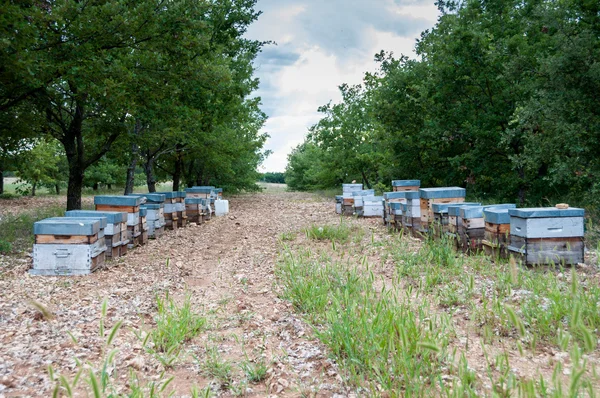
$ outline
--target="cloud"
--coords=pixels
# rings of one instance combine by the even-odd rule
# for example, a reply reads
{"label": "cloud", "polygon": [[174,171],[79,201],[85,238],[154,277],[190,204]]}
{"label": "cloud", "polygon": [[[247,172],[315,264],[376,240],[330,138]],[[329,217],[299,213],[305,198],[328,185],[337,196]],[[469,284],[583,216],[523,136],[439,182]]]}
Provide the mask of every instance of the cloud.
{"label": "cloud", "polygon": [[339,101],[338,86],[343,83],[359,84],[365,72],[375,70],[374,54],[382,50],[409,55],[413,54],[415,41],[422,31],[433,26],[437,17],[437,10],[433,1],[404,0],[400,1],[386,0],[259,0],[256,7],[264,12],[259,21],[250,27],[247,36],[253,39],[274,41],[278,44],[266,47],[256,60],[257,74],[262,83],[257,93],[262,98],[263,110],[270,118],[263,130],[271,135],[266,147],[274,152],[266,161],[262,169],[270,171],[283,171],[287,162],[287,155],[291,149],[303,141],[308,128],[319,120],[318,107],[332,101]]}

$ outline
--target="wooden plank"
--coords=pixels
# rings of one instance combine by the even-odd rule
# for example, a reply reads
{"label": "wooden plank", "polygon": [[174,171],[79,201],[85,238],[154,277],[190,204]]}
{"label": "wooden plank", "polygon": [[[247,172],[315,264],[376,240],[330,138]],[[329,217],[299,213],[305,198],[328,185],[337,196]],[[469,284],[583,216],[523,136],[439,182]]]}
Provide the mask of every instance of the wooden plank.
{"label": "wooden plank", "polygon": [[96,210],[99,211],[113,211],[131,213],[135,213],[139,212],[139,206],[123,206],[101,205],[96,205]]}
{"label": "wooden plank", "polygon": [[38,244],[91,244],[95,243],[98,239],[98,234],[88,236],[76,235],[35,235],[35,243]]}
{"label": "wooden plank", "polygon": [[492,232],[493,233],[510,235],[510,224],[494,224],[486,222],[485,225],[486,231]]}
{"label": "wooden plank", "polygon": [[509,248],[511,254],[518,255],[519,258],[528,265],[539,265],[562,264],[571,265],[583,262],[584,258],[584,245],[583,238],[526,238],[511,235]]}
{"label": "wooden plank", "polygon": [[462,222],[463,228],[468,229],[481,229],[485,228],[485,223],[483,218],[465,219],[463,217]]}
{"label": "wooden plank", "polygon": [[418,191],[420,187],[421,186],[394,186],[393,189],[394,192],[407,192]]}

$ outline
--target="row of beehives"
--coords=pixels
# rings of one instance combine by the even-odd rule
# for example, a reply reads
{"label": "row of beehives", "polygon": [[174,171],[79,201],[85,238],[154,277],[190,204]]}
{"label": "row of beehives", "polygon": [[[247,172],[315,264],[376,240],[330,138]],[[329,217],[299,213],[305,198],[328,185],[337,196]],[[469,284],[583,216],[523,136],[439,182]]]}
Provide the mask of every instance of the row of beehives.
{"label": "row of beehives", "polygon": [[35,243],[33,249],[33,266],[29,273],[36,275],[82,275],[89,274],[103,265],[106,259],[114,259],[125,255],[129,249],[146,244],[149,238],[158,239],[166,229],[174,230],[187,226],[188,222],[200,224],[209,220],[213,214],[218,216],[228,214],[228,201],[222,199],[222,189],[213,187],[192,187],[183,192],[179,191],[142,194],[132,194],[125,196],[98,196],[94,198],[95,210],[81,210],[67,211],[64,217],[58,217],[42,220],[34,224]]}
{"label": "row of beehives", "polygon": [[[420,181],[416,180],[393,180],[394,192],[384,193],[381,203],[383,208],[382,217],[387,226],[408,231],[415,236],[428,236],[452,239],[456,248],[469,253],[484,251],[490,255],[504,258],[512,256],[528,265],[564,264],[569,265],[584,262],[584,210],[561,205],[544,208],[516,208],[516,204],[496,204],[483,206],[479,203],[465,203],[466,190],[460,187],[420,188]],[[337,209],[339,213],[349,214],[345,195],[341,207]],[[356,192],[361,192],[352,184],[344,184]],[[352,205],[356,210],[356,196]],[[366,202],[364,196],[362,200],[363,209]],[[355,210],[354,214],[361,214]]]}

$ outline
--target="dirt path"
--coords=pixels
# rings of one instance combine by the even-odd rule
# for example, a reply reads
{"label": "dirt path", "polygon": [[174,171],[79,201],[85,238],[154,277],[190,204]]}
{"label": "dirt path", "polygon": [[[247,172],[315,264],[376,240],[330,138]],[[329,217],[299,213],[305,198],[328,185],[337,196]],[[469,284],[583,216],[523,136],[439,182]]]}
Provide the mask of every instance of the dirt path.
{"label": "dirt path", "polygon": [[[189,396],[192,386],[208,387],[221,396],[243,395],[250,396],[348,396],[334,365],[317,341],[309,337],[310,333],[288,304],[277,297],[273,271],[277,256],[279,236],[284,232],[297,231],[312,223],[321,224],[337,220],[330,201],[321,199],[311,194],[282,193],[241,195],[230,200],[231,216],[214,219],[206,224],[168,233],[163,237],[131,252],[109,268],[87,277],[75,278],[31,277],[26,272],[30,261],[15,262],[11,271],[0,274],[0,396],[48,396],[53,387],[48,375],[49,364],[58,373],[72,378],[77,368],[75,360],[89,361],[96,370],[106,356],[104,341],[99,335],[102,301],[107,299],[108,307],[105,323],[107,330],[120,320],[124,322],[113,345],[118,349],[115,368],[111,370],[110,384],[117,392],[126,390],[131,384],[129,370],[134,371],[144,380],[158,380],[162,371],[175,377],[167,391],[172,389],[176,396]],[[156,358],[144,350],[138,335],[152,327],[157,310],[155,299],[168,293],[180,303],[188,294],[194,307],[207,316],[209,328],[189,343],[172,368],[164,368]],[[268,368],[265,379],[257,383],[247,382],[240,364],[264,361]],[[230,366],[231,381],[228,386],[205,369],[216,364],[208,362],[210,352],[217,352],[222,365]],[[53,318],[47,321],[32,304],[32,300],[42,304],[52,312]]]}

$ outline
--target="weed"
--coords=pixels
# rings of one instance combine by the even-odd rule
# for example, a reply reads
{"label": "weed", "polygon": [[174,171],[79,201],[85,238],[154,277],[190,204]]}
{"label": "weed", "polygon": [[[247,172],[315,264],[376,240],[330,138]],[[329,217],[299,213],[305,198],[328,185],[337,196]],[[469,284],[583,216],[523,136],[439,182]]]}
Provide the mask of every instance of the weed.
{"label": "weed", "polygon": [[201,369],[206,376],[214,378],[224,387],[229,387],[233,381],[232,364],[228,361],[222,359],[216,347],[207,348],[207,353],[205,361],[201,365]]}
{"label": "weed", "polygon": [[33,225],[35,222],[46,218],[64,216],[64,208],[61,206],[49,206],[47,207],[39,208],[34,211],[21,213],[16,215],[5,215],[0,221],[0,252],[7,252],[13,250],[24,250],[29,249],[34,242]]}
{"label": "weed", "polygon": [[305,229],[305,233],[307,238],[315,240],[328,240],[334,242],[344,243],[350,238],[351,228],[342,222],[338,225],[325,225],[321,226],[313,225]]}
{"label": "weed", "polygon": [[279,240],[283,242],[287,241],[291,241],[295,240],[296,236],[296,233],[291,231],[288,231],[281,234],[280,233]]}
{"label": "weed", "polygon": [[250,382],[257,383],[265,379],[267,374],[267,366],[263,358],[261,358],[252,362],[248,360],[243,361],[240,366],[242,370]]}

